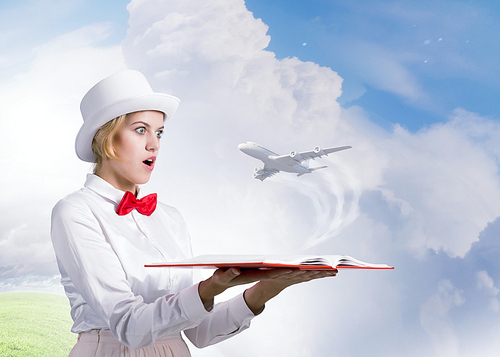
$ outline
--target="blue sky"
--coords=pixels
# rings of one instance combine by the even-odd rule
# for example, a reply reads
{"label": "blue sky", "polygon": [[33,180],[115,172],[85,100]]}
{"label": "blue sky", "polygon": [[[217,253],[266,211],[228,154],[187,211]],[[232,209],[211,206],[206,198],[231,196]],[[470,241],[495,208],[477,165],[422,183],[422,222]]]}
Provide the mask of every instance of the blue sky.
{"label": "blue sky", "polygon": [[[31,289],[62,293],[49,234],[51,209],[58,200],[81,187],[91,166],[76,159],[73,142],[81,123],[78,103],[94,83],[117,70],[128,68],[143,71],[155,90],[177,95],[183,101],[175,117],[167,123],[160,156],[152,180],[143,190],[158,192],[161,200],[178,208],[187,220],[195,253],[347,254],[363,260],[395,265],[395,271],[342,273],[334,279],[295,287],[277,297],[246,333],[210,349],[193,351],[194,356],[240,356],[242,344],[248,356],[261,355],[278,347],[288,356],[330,356],[332,350],[350,356],[489,356],[499,350],[500,276],[498,240],[500,233],[500,114],[495,101],[499,91],[499,3],[478,1],[242,1],[236,0],[48,1],[2,1],[0,12],[0,160],[3,168],[0,185],[5,188],[0,206],[0,292]],[[311,163],[329,168],[299,177],[282,173],[262,183],[251,176],[259,162],[237,151],[238,143],[251,140],[279,153],[348,144],[354,148]],[[307,332],[282,326],[316,326]]]}
{"label": "blue sky", "polygon": [[[370,111],[371,118],[382,125],[400,123],[413,131],[437,121],[446,120],[451,110],[457,107],[498,118],[499,66],[497,59],[500,54],[499,26],[500,4],[494,1],[460,1],[456,2],[414,1],[271,1],[246,1],[248,9],[270,26],[269,33],[272,39],[268,49],[275,52],[279,58],[296,56],[305,61],[312,61],[336,70],[344,80],[344,95],[339,100],[344,106],[359,105]],[[367,77],[366,67],[375,69],[379,63],[368,63],[392,59],[404,66],[420,89],[430,97],[429,101],[415,100],[381,89],[380,84]],[[365,48],[359,54],[365,58],[351,58],[353,42]],[[378,53],[370,53],[370,47]],[[455,58],[459,63],[451,63]]]}

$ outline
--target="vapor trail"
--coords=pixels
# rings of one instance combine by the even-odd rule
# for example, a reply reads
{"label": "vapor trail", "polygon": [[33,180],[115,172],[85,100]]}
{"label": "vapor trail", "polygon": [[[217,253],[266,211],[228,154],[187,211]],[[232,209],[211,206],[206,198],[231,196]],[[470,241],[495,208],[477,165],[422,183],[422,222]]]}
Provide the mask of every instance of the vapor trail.
{"label": "vapor trail", "polygon": [[330,172],[325,171],[314,173],[314,179],[309,179],[305,177],[303,179],[288,175],[283,175],[281,179],[283,183],[299,192],[303,195],[309,198],[314,209],[315,223],[315,228],[311,235],[305,238],[301,247],[301,251],[318,245],[338,235],[343,229],[354,221],[358,214],[358,204],[361,190],[357,182],[346,167],[336,163],[335,168],[330,168]]}

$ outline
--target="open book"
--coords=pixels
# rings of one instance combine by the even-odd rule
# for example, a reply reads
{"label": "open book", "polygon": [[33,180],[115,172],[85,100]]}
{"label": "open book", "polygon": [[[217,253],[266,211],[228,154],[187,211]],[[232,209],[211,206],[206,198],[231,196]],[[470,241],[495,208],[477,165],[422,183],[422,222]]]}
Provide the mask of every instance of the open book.
{"label": "open book", "polygon": [[164,262],[148,264],[144,267],[163,267],[186,268],[207,268],[211,269],[218,268],[227,268],[234,267],[246,269],[297,268],[303,270],[329,270],[342,268],[373,269],[395,269],[385,264],[377,264],[367,263],[345,255],[327,255],[319,256],[305,255],[301,256],[297,255],[288,256],[282,255],[200,255],[186,260],[171,262]]}

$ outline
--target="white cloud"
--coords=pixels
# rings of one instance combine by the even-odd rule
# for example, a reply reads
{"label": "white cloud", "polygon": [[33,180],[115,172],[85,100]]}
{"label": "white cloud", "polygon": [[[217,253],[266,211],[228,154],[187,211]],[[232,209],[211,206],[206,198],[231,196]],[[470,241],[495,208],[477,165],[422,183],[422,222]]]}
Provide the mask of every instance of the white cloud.
{"label": "white cloud", "polygon": [[[84,93],[99,79],[124,66],[119,47],[98,47],[99,41],[106,37],[107,26],[101,24],[83,28],[77,31],[64,35],[34,49],[36,56],[28,72],[17,74],[0,85],[0,112],[4,129],[0,134],[0,149],[4,154],[1,159],[2,166],[12,168],[3,173],[0,182],[12,189],[5,193],[8,202],[21,191],[28,197],[34,194],[51,196],[52,191],[60,186],[60,181],[75,169],[81,170],[82,165],[74,159],[74,139],[81,123],[81,116],[79,112],[79,102]],[[39,180],[37,185],[32,184],[33,176]]]}
{"label": "white cloud", "polygon": [[391,160],[385,174],[386,180],[385,186],[394,192],[395,196],[407,202],[414,211],[406,217],[410,220],[406,226],[409,245],[418,250],[430,248],[436,250],[443,249],[451,255],[464,255],[489,221],[500,215],[500,188],[496,155],[482,142],[478,141],[478,135],[486,140],[495,139],[500,131],[498,124],[485,118],[479,119],[473,124],[469,121],[469,113],[460,110],[446,124],[438,124],[413,135],[397,126],[387,148],[391,155]]}
{"label": "white cloud", "polygon": [[[360,213],[375,220],[374,224],[384,224],[398,249],[407,250],[420,257],[425,256],[429,248],[437,252],[442,250],[451,256],[464,256],[486,225],[500,215],[500,183],[498,171],[499,153],[497,142],[500,131],[498,122],[458,108],[447,122],[422,129],[416,133],[411,133],[396,125],[393,132],[386,132],[363,119],[363,112],[358,108],[351,108],[342,115],[337,131],[353,148],[346,158],[334,157],[347,166],[361,188]],[[368,240],[370,228],[366,227]]]}
{"label": "white cloud", "polygon": [[430,297],[422,306],[420,312],[420,320],[423,327],[433,342],[435,350],[436,356],[459,356],[459,341],[449,314],[451,309],[465,303],[460,291],[455,288],[449,280],[444,280],[439,283],[436,293]]}
{"label": "white cloud", "polygon": [[500,312],[500,304],[497,296],[499,292],[498,288],[494,286],[494,282],[488,272],[483,270],[476,274],[477,285],[477,289],[486,291],[491,297],[490,302],[489,308],[496,313]]}
{"label": "white cloud", "polygon": [[84,93],[98,80],[124,66],[120,46],[99,47],[99,42],[107,36],[108,25],[97,24],[61,36],[34,49],[35,58],[27,72],[15,74],[0,84],[0,115],[2,126],[0,133],[0,163],[4,169],[0,178],[0,184],[4,189],[0,206],[3,214],[0,224],[0,266],[7,267],[2,273],[3,278],[12,279],[7,286],[4,281],[3,288],[30,285],[21,276],[39,275],[52,281],[52,277],[57,271],[49,235],[51,209],[57,201],[69,193],[81,187],[90,165],[79,162],[74,152],[74,139],[82,121],[79,111],[79,102]]}

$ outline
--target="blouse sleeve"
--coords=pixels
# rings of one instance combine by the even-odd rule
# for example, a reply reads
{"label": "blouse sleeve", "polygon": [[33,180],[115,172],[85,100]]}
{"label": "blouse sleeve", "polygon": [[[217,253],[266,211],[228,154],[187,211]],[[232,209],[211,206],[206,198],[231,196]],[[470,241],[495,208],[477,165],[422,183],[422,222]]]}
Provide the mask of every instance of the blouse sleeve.
{"label": "blouse sleeve", "polygon": [[151,345],[159,337],[195,327],[201,323],[210,313],[206,311],[199,296],[197,285],[194,285],[175,294],[160,297],[152,303],[145,303],[141,296],[134,295],[119,261],[111,246],[107,243],[97,220],[88,207],[62,200],[55,206],[52,215],[51,237],[60,268],[65,272],[77,291],[96,314],[106,322],[113,335],[122,343],[131,348],[136,349]]}
{"label": "blouse sleeve", "polygon": [[215,305],[210,315],[204,318],[200,324],[193,328],[185,330],[184,333],[195,346],[201,348],[223,341],[245,330],[250,326],[250,322],[255,315],[248,307],[243,297],[243,293],[227,301]]}
{"label": "blouse sleeve", "polygon": [[211,312],[206,311],[199,296],[197,283],[174,294],[160,297],[153,302],[147,304],[141,296],[134,294],[119,260],[112,247],[107,241],[98,220],[87,205],[62,199],[54,208],[52,215],[51,237],[63,279],[69,279],[75,290],[92,310],[106,325],[120,342],[133,349],[137,349],[151,345],[159,337],[184,331],[194,345],[201,348],[224,340],[248,328],[254,315],[247,306],[241,294],[231,300],[215,305]]}

